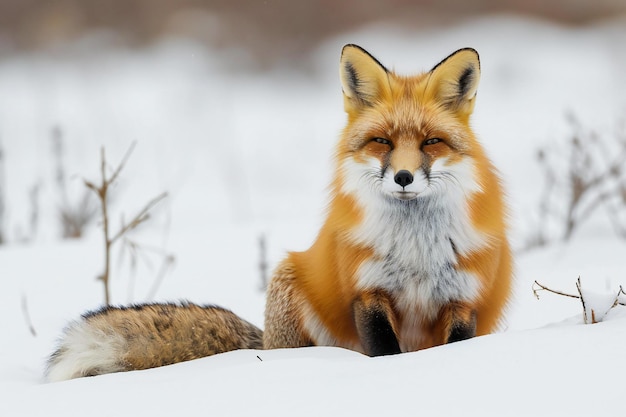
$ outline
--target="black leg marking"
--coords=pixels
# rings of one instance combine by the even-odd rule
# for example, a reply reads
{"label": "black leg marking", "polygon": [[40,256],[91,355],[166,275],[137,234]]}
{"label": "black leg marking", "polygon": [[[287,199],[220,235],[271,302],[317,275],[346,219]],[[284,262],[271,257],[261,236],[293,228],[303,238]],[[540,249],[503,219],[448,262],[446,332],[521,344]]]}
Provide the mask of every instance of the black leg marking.
{"label": "black leg marking", "polygon": [[360,339],[366,354],[370,356],[380,356],[400,353],[400,347],[395,333],[389,320],[382,310],[368,309],[357,312],[356,323]]}
{"label": "black leg marking", "polygon": [[476,314],[477,313],[473,312],[469,321],[465,322],[460,320],[454,320],[451,327],[450,332],[447,343],[451,343],[464,340],[469,339],[475,336],[476,332]]}

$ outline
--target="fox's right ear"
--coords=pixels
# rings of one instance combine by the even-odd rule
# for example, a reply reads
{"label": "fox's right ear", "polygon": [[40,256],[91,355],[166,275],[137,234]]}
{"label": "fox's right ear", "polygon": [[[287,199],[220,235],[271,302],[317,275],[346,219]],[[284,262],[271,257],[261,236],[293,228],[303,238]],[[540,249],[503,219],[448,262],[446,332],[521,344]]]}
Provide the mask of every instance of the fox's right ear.
{"label": "fox's right ear", "polygon": [[365,107],[371,106],[381,99],[385,95],[389,94],[390,89],[388,77],[388,71],[382,64],[366,51],[357,45],[349,44],[344,46],[341,56],[340,65],[340,75],[344,97],[344,106],[346,111],[350,114],[358,111]]}
{"label": "fox's right ear", "polygon": [[460,115],[467,117],[472,113],[480,77],[480,62],[478,52],[471,48],[465,48],[457,51],[452,54],[438,64],[431,70],[428,85],[428,90],[445,106],[452,111]]}

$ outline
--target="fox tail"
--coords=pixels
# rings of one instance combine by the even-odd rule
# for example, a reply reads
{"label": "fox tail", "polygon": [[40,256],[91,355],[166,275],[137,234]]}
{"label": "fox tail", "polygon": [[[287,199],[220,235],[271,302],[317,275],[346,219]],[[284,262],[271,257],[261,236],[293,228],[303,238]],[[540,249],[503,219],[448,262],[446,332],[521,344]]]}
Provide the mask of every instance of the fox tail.
{"label": "fox tail", "polygon": [[71,323],[65,328],[56,350],[49,358],[46,371],[46,379],[51,382],[87,376],[157,367],[238,349],[262,349],[262,331],[258,328],[230,311],[216,306],[201,306],[189,303],[168,303],[164,304],[143,304],[126,307],[107,307],[85,314],[78,320]]}

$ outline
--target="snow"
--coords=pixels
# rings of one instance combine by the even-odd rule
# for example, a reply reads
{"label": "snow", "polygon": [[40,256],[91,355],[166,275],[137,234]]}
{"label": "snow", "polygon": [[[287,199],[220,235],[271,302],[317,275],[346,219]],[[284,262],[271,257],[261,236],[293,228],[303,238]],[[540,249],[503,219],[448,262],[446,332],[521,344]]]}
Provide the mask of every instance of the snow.
{"label": "snow", "polygon": [[[267,233],[269,265],[275,266],[287,250],[303,250],[310,244],[320,226],[331,172],[331,152],[344,120],[337,69],[339,50],[344,43],[359,43],[383,62],[403,73],[428,69],[452,51],[470,45],[481,53],[482,78],[473,123],[478,135],[502,173],[509,193],[514,246],[522,247],[535,215],[543,179],[533,154],[541,147],[559,145],[569,132],[564,113],[573,110],[583,124],[607,133],[615,128],[626,107],[626,28],[620,20],[577,29],[500,15],[431,31],[402,31],[383,24],[340,36],[319,47],[298,69],[277,69],[261,73],[247,72],[239,52],[237,70],[224,67],[229,56],[176,38],[139,52],[113,49],[89,39],[63,55],[27,54],[0,60],[0,145],[4,151],[7,216],[5,226],[9,244],[0,247],[0,328],[4,331],[0,348],[0,416],[209,414],[216,415],[385,415],[492,416],[623,415],[623,385],[614,377],[625,373],[626,309],[618,305],[598,324],[584,325],[581,301],[544,293],[536,300],[531,285],[536,280],[551,288],[575,294],[577,277],[592,295],[626,286],[625,241],[616,236],[602,211],[589,219],[569,242],[517,254],[515,295],[502,332],[459,343],[392,357],[370,358],[334,347],[268,351],[238,351],[157,369],[101,376],[51,384],[43,382],[43,366],[65,324],[87,310],[98,308],[103,300],[101,284],[95,278],[102,270],[101,236],[94,224],[80,241],[59,241],[56,221],[58,201],[49,131],[57,123],[63,132],[69,193],[77,199],[83,188],[81,178],[98,179],[99,148],[104,145],[111,165],[116,164],[134,139],[139,143],[123,172],[113,202],[113,219],[127,218],[152,197],[167,189],[171,196],[132,237],[176,255],[176,265],[159,288],[155,301],[185,299],[195,302],[221,304],[262,327],[264,298],[258,272],[258,236]],[[114,261],[113,302],[120,303],[147,301],[159,260],[153,257],[150,266],[140,263],[134,275]],[[41,183],[39,224],[30,231],[28,189]]]}
{"label": "snow", "polygon": [[606,292],[600,293],[587,290],[581,282],[579,281],[577,285],[581,301],[584,305],[584,323],[593,323],[603,321],[610,312],[614,308],[619,304],[620,297],[622,294],[622,289],[616,290],[611,294]]}

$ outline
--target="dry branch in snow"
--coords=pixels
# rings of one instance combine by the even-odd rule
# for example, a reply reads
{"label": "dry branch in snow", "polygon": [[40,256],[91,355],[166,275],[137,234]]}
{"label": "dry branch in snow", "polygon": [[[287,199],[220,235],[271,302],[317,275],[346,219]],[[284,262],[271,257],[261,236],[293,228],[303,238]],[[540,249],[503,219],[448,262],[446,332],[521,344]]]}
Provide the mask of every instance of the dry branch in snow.
{"label": "dry branch in snow", "polygon": [[268,282],[268,266],[269,264],[267,260],[267,238],[265,234],[261,234],[258,239],[259,247],[259,264],[258,264],[261,282],[261,290],[266,291]]}
{"label": "dry branch in snow", "polygon": [[29,311],[28,306],[27,299],[25,294],[23,294],[21,298],[21,302],[22,312],[24,318],[30,333],[33,337],[37,337],[37,333],[32,322]]}
{"label": "dry branch in snow", "polygon": [[[65,147],[62,130],[58,125],[52,128],[52,149],[55,166],[55,174],[54,176],[59,200],[58,215],[61,226],[61,231],[63,239],[70,238],[78,238],[82,237],[86,228],[95,218],[98,212],[98,207],[89,190],[85,190],[78,200],[71,199],[68,192],[68,186],[66,178],[66,171],[64,163],[65,155]],[[31,238],[36,230],[38,218],[38,198],[41,184],[36,184],[31,191]]]}
{"label": "dry branch in snow", "polygon": [[626,238],[626,124],[619,126],[613,134],[602,133],[584,126],[572,112],[566,115],[572,132],[567,141],[559,144],[557,148],[542,148],[537,153],[537,161],[543,174],[544,186],[539,205],[538,218],[526,240],[525,249],[546,245],[558,237],[565,241],[570,240],[577,229],[595,213],[604,209],[619,236]]}
{"label": "dry branch in snow", "polygon": [[149,212],[160,202],[167,196],[166,192],[162,193],[148,202],[128,223],[123,223],[119,231],[112,235],[109,227],[108,196],[109,187],[116,181],[129,158],[137,142],[133,142],[118,166],[113,172],[110,177],[107,177],[107,165],[104,148],[101,149],[101,182],[99,186],[89,181],[85,181],[85,185],[96,193],[99,199],[101,208],[104,240],[105,248],[105,262],[103,274],[98,278],[103,282],[105,297],[105,304],[110,305],[110,287],[109,287],[111,271],[111,247],[128,232],[136,228],[149,219]]}
{"label": "dry branch in snow", "polygon": [[626,306],[626,293],[621,285],[616,295],[606,294],[597,294],[583,289],[580,277],[578,277],[576,284],[578,295],[575,295],[551,289],[547,287],[535,280],[533,286],[533,293],[538,300],[540,291],[545,291],[562,296],[579,299],[581,301],[583,309],[583,316],[585,324],[591,324],[601,322],[609,311],[613,308],[618,305]]}

